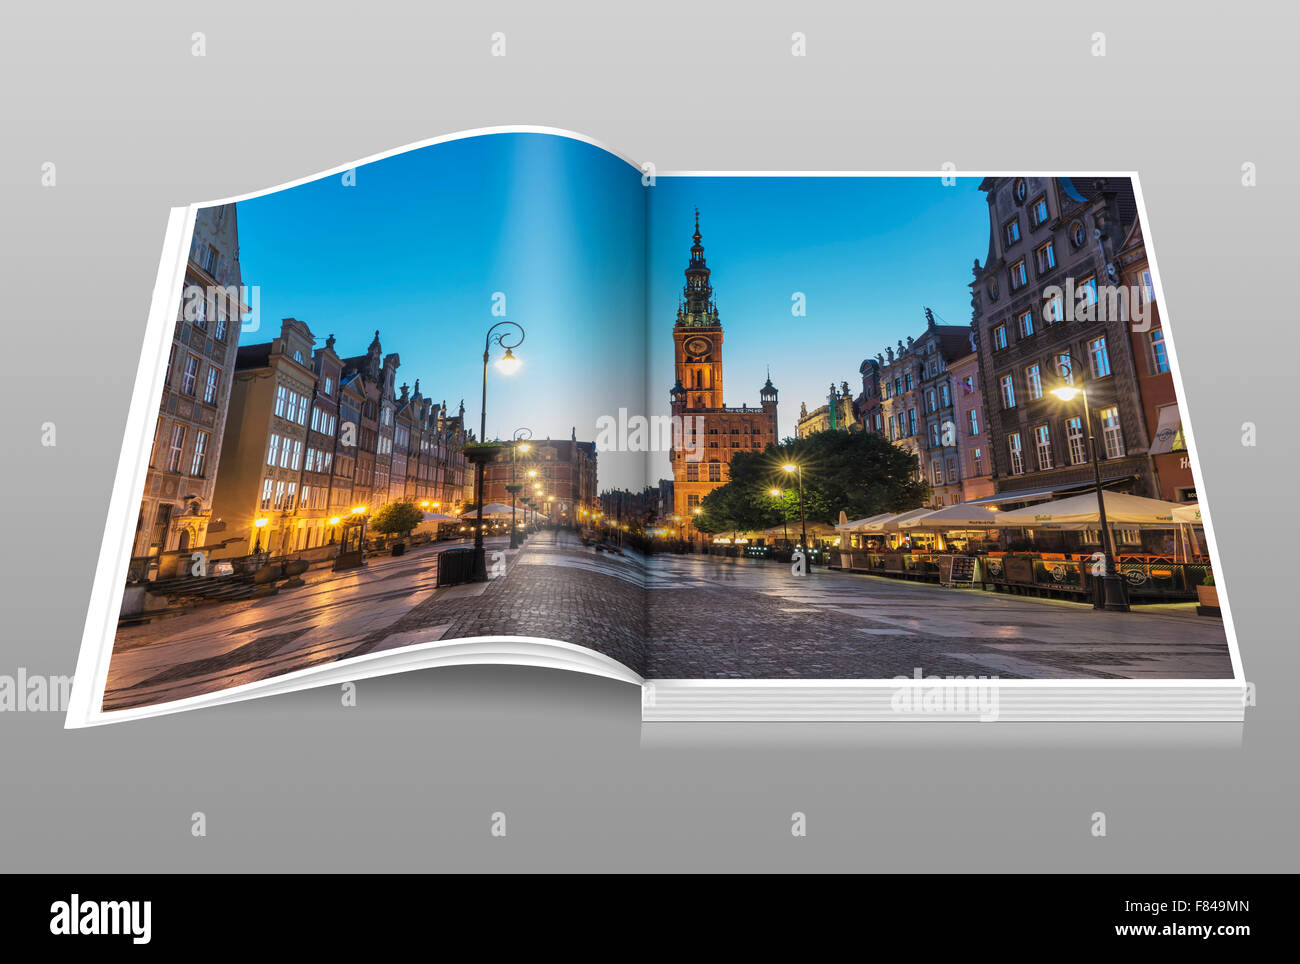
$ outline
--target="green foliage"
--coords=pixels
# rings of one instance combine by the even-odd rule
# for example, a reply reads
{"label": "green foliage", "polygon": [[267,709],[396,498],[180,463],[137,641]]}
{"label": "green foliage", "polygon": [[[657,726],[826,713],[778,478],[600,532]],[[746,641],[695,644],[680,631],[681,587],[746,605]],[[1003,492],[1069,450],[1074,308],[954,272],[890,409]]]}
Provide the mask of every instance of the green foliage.
{"label": "green foliage", "polygon": [[[808,522],[836,523],[842,510],[852,519],[921,507],[929,497],[929,484],[917,479],[917,458],[877,435],[863,432],[824,431],[802,439],[786,439],[780,446],[770,446],[763,452],[739,452],[730,461],[730,481],[701,500],[701,513],[695,517],[696,527],[705,533],[756,531],[799,520],[798,473],[786,473],[781,466],[790,463],[802,466],[804,511]],[[781,496],[770,495],[771,488],[781,489]]]}
{"label": "green foliage", "polygon": [[383,535],[408,533],[422,522],[424,513],[413,501],[398,501],[385,504],[371,516],[369,526],[371,531]]}

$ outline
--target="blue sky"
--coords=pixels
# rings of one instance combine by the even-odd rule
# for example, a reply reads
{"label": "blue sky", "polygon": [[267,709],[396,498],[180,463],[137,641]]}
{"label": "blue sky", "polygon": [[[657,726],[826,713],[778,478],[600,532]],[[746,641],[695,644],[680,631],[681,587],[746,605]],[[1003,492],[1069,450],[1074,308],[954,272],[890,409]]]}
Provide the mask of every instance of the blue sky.
{"label": "blue sky", "polygon": [[[541,134],[497,134],[449,142],[362,166],[350,188],[336,176],[239,204],[240,260],[246,282],[260,286],[261,331],[242,338],[250,344],[272,338],[285,315],[305,321],[320,340],[335,332],[341,354],[362,354],[377,327],[385,351],[400,353],[399,383],[420,378],[423,392],[454,407],[464,397],[469,424],[478,428],[482,340],[491,323],[493,292],[506,294],[506,317],[526,327],[522,370],[510,379],[489,374],[488,437],[507,436],[523,425],[537,436],[596,438],[596,418],[624,407],[666,412],[673,379],[671,331],[698,204],[705,248],[724,330],[724,389],[727,405],[755,404],[769,364],[780,395],[780,432],[792,435],[800,404],[822,405],[831,380],[859,389],[860,360],[924,329],[923,305],[933,308],[941,323],[968,324],[970,265],[988,251],[987,208],[974,178],[944,187],[938,178],[658,178],[654,189],[643,189],[637,168],[581,141]],[[600,454],[600,486],[634,486],[669,474],[667,458]],[[807,317],[791,316],[791,295],[806,295]]]}
{"label": "blue sky", "polygon": [[[280,318],[295,317],[307,323],[320,342],[334,332],[342,355],[362,355],[378,328],[384,352],[400,354],[399,382],[420,379],[423,393],[454,408],[464,398],[468,424],[478,432],[484,336],[499,317],[492,314],[494,292],[505,293],[505,318],[523,325],[527,339],[516,352],[525,364],[512,378],[489,371],[487,436],[506,437],[525,426],[537,437],[568,438],[576,425],[580,439],[593,440],[596,419],[618,403],[637,405],[644,396],[644,194],[639,173],[617,157],[579,141],[539,134],[498,134],[451,141],[359,167],[354,188],[335,176],[238,204],[241,266],[246,283],[260,285],[260,331],[242,336],[242,343],[264,342],[278,334]],[[603,473],[621,485],[641,485],[643,458],[602,459]]]}

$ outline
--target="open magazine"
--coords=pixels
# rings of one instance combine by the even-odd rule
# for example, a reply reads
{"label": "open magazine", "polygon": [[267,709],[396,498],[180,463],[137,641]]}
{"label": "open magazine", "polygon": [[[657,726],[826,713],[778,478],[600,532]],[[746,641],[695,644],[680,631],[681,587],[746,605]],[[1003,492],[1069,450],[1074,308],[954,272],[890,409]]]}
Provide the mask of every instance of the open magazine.
{"label": "open magazine", "polygon": [[569,132],[503,127],[436,139],[259,193],[171,211],[67,721],[76,728],[415,669],[497,662],[579,671],[640,685],[644,720],[1241,720],[1248,698],[1137,176],[1093,173],[664,174]]}

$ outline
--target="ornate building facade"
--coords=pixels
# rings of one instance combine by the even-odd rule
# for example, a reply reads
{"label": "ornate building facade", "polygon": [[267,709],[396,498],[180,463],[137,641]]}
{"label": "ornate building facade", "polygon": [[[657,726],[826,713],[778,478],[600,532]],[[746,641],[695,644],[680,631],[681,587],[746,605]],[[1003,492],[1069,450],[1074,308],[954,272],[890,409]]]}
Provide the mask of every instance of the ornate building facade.
{"label": "ornate building facade", "polygon": [[156,575],[172,576],[184,554],[204,546],[208,540],[214,490],[225,431],[226,419],[243,311],[236,205],[228,204],[198,211],[185,271],[185,279],[164,378],[164,385],[137,525],[132,555],[148,562],[139,572],[158,564]]}
{"label": "ornate building facade", "polygon": [[985,179],[980,186],[987,196],[991,240],[985,263],[975,262],[971,287],[994,483],[999,497],[1006,493],[1066,494],[1092,485],[1082,401],[1062,402],[1051,394],[1067,365],[1074,381],[1085,385],[1105,485],[1146,496],[1158,495],[1147,450],[1149,443],[1128,322],[1112,296],[1121,283],[1118,254],[1138,214],[1131,183],[1127,179],[1004,177]]}
{"label": "ornate building facade", "polygon": [[838,389],[832,382],[829,389],[826,404],[810,412],[805,403],[801,404],[800,415],[796,423],[796,438],[804,438],[817,432],[832,430],[851,430],[856,427],[856,421],[853,399],[847,382],[842,382]]}
{"label": "ornate building facade", "polygon": [[675,382],[670,394],[671,411],[675,424],[682,426],[682,445],[669,453],[673,470],[674,514],[685,522],[687,534],[691,533],[690,521],[705,496],[728,481],[730,456],[741,451],[761,451],[778,440],[777,415],[778,392],[769,376],[759,392],[760,406],[727,407],[723,395],[723,332],[704,255],[697,211],[683,290],[673,329]]}
{"label": "ornate building facade", "polygon": [[511,494],[507,486],[515,484],[522,486],[515,499],[515,506],[522,511],[525,497],[530,507],[540,513],[549,521],[567,527],[576,525],[598,510],[597,481],[597,454],[595,442],[577,441],[575,428],[569,440],[528,439],[526,453],[518,443],[513,454],[505,453],[498,461],[487,463],[484,473],[484,502],[511,505]]}

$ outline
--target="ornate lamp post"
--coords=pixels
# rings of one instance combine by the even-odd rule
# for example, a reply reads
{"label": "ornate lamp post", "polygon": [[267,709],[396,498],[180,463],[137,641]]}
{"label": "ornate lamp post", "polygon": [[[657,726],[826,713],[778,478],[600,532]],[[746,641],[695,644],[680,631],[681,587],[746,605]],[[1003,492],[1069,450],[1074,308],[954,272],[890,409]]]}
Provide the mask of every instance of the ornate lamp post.
{"label": "ornate lamp post", "polygon": [[516,497],[523,487],[516,480],[516,454],[521,451],[526,455],[531,449],[531,445],[527,440],[533,436],[529,428],[520,428],[515,431],[513,438],[515,443],[512,447],[511,456],[511,481],[507,488],[511,495],[511,519],[510,548],[518,548],[519,542],[519,537],[516,519]]}
{"label": "ornate lamp post", "polygon": [[811,553],[807,537],[802,478],[802,466],[794,463],[787,463],[782,468],[788,473],[797,473],[802,545],[808,567],[812,565]]}
{"label": "ornate lamp post", "polygon": [[[522,363],[513,353],[512,348],[520,346],[526,337],[523,327],[512,321],[502,321],[493,325],[487,330],[483,355],[481,414],[479,444],[486,443],[486,402],[488,369],[493,343],[505,349],[505,354],[495,362],[501,373],[508,376],[517,372]],[[485,552],[483,545],[483,508],[485,463],[481,460],[476,463],[476,482],[477,522],[474,539],[473,581],[487,581]],[[518,336],[511,341],[512,331],[496,333],[499,328],[515,329]]]}
{"label": "ornate lamp post", "polygon": [[1088,400],[1084,383],[1086,376],[1081,376],[1078,385],[1073,384],[1072,369],[1076,360],[1072,354],[1067,353],[1063,356],[1068,360],[1060,365],[1059,373],[1062,383],[1052,390],[1052,394],[1064,402],[1070,402],[1077,397],[1081,398],[1085,421],[1085,431],[1088,438],[1088,455],[1093,469],[1095,490],[1097,498],[1104,564],[1101,598],[1094,601],[1094,608],[1103,608],[1108,611],[1126,612],[1130,610],[1125,583],[1116,569],[1112,541],[1107,518],[1098,456]]}
{"label": "ornate lamp post", "polygon": [[254,524],[256,529],[256,534],[255,545],[253,551],[254,556],[260,555],[261,551],[261,537],[262,529],[266,526],[268,522],[267,518],[263,517],[255,520]]}

